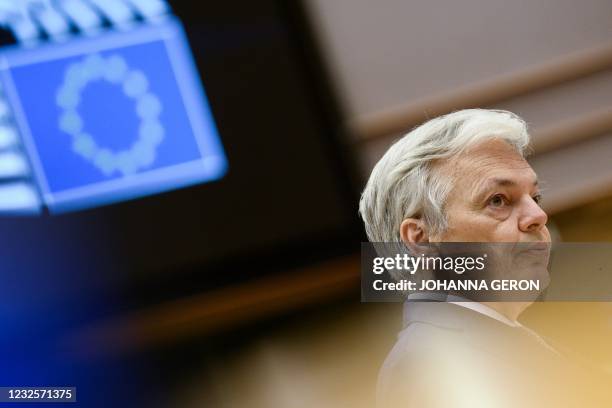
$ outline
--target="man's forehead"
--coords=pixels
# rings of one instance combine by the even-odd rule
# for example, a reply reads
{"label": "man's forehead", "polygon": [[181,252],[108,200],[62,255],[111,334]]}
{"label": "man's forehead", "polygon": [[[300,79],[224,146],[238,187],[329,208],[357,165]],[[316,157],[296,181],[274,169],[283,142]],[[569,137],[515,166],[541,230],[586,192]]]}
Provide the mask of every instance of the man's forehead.
{"label": "man's forehead", "polygon": [[464,177],[470,174],[476,175],[489,174],[492,172],[519,171],[535,174],[529,164],[517,150],[506,142],[497,140],[493,140],[478,145],[467,150],[449,163],[456,174],[460,177]]}
{"label": "man's forehead", "polygon": [[519,154],[516,151],[514,154],[496,155],[466,155],[457,162],[456,170],[460,177],[472,177],[476,179],[481,179],[493,177],[500,177],[504,175],[524,178],[537,179],[536,175],[534,171],[527,161]]}
{"label": "man's forehead", "polygon": [[502,187],[506,187],[510,188],[517,187],[524,187],[530,189],[538,185],[537,175],[525,161],[525,165],[515,166],[506,166],[502,163],[496,164],[491,166],[483,167],[477,171],[465,175],[465,177],[456,179],[456,186],[461,188],[473,195],[477,195],[491,189]]}
{"label": "man's forehead", "polygon": [[509,174],[501,176],[491,176],[475,181],[467,190],[472,198],[476,199],[483,198],[481,197],[498,188],[518,188],[520,189],[525,188],[530,190],[533,188],[538,186],[538,182],[537,178],[528,176],[522,175],[518,178],[516,174]]}
{"label": "man's forehead", "polygon": [[455,187],[471,190],[493,183],[504,185],[517,184],[525,184],[532,185],[537,184],[537,176],[527,161],[511,146],[504,142],[496,142],[492,143],[486,143],[468,150],[447,165],[447,169],[453,176]]}

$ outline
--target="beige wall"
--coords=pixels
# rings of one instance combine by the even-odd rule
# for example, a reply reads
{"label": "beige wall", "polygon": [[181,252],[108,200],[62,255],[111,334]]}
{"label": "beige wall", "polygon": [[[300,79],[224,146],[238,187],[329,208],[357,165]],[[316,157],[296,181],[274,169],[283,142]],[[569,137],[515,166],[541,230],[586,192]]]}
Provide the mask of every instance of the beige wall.
{"label": "beige wall", "polygon": [[399,0],[309,0],[313,16],[318,23],[321,35],[352,115],[369,113],[485,78],[516,70],[585,48],[612,41],[612,3],[608,0],[467,0],[458,1],[450,0],[416,1]]}
{"label": "beige wall", "polygon": [[[513,110],[525,118],[530,125],[535,140],[551,144],[531,158],[533,165],[547,183],[549,196],[545,203],[549,211],[556,212],[595,200],[612,193],[612,2],[608,0],[465,0],[402,1],[398,0],[309,0],[310,12],[318,27],[319,39],[326,53],[330,67],[356,135],[355,145],[361,159],[364,177],[392,141],[404,132],[391,132],[370,138],[372,125],[383,123],[390,117],[401,120],[401,113],[419,113],[426,117],[432,108],[459,95],[469,95],[473,86],[495,95],[495,84],[507,78],[523,77],[545,82],[547,69],[561,78],[554,86],[532,85],[530,90],[519,95],[488,98],[476,106]],[[409,120],[404,128],[408,129],[417,124]],[[465,107],[459,102],[451,106],[455,109]],[[539,77],[528,74],[539,70]]]}

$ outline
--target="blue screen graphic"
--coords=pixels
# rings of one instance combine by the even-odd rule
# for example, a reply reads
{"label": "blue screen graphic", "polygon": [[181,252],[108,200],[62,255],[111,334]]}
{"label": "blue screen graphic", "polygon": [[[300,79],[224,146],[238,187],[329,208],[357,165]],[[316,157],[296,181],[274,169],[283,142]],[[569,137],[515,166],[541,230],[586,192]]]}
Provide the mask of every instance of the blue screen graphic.
{"label": "blue screen graphic", "polygon": [[74,40],[66,43],[45,45],[34,50],[20,50],[6,51],[0,56],[4,61],[0,79],[10,101],[44,201],[53,213],[106,204],[214,180],[224,176],[227,163],[216,127],[189,50],[181,25],[171,17],[167,21],[123,32],[118,31],[101,36]]}

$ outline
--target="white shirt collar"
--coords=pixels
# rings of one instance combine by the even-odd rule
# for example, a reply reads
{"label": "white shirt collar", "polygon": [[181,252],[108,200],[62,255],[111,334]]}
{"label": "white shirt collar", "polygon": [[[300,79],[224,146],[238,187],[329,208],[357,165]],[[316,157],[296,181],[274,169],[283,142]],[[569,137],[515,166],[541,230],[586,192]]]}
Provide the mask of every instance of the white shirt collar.
{"label": "white shirt collar", "polygon": [[462,297],[442,293],[430,292],[425,293],[421,292],[416,292],[408,295],[407,300],[431,300],[453,304],[469,309],[499,321],[511,327],[518,327],[525,328],[517,321],[513,321],[495,310],[481,303],[470,301]]}
{"label": "white shirt collar", "polygon": [[481,303],[471,301],[467,301],[460,297],[449,295],[447,298],[447,302],[453,304],[469,309],[482,314],[499,321],[509,326],[514,327],[525,327],[517,321],[513,321],[508,318],[497,311]]}

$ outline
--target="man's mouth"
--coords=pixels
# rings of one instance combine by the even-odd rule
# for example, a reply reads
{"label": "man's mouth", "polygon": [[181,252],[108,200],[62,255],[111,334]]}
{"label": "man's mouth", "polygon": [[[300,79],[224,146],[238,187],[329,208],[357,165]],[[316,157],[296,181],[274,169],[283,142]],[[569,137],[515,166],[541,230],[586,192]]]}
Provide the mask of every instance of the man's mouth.
{"label": "man's mouth", "polygon": [[551,242],[539,241],[537,242],[522,242],[517,244],[517,252],[519,253],[535,255],[542,255],[550,253],[551,247],[552,246]]}

